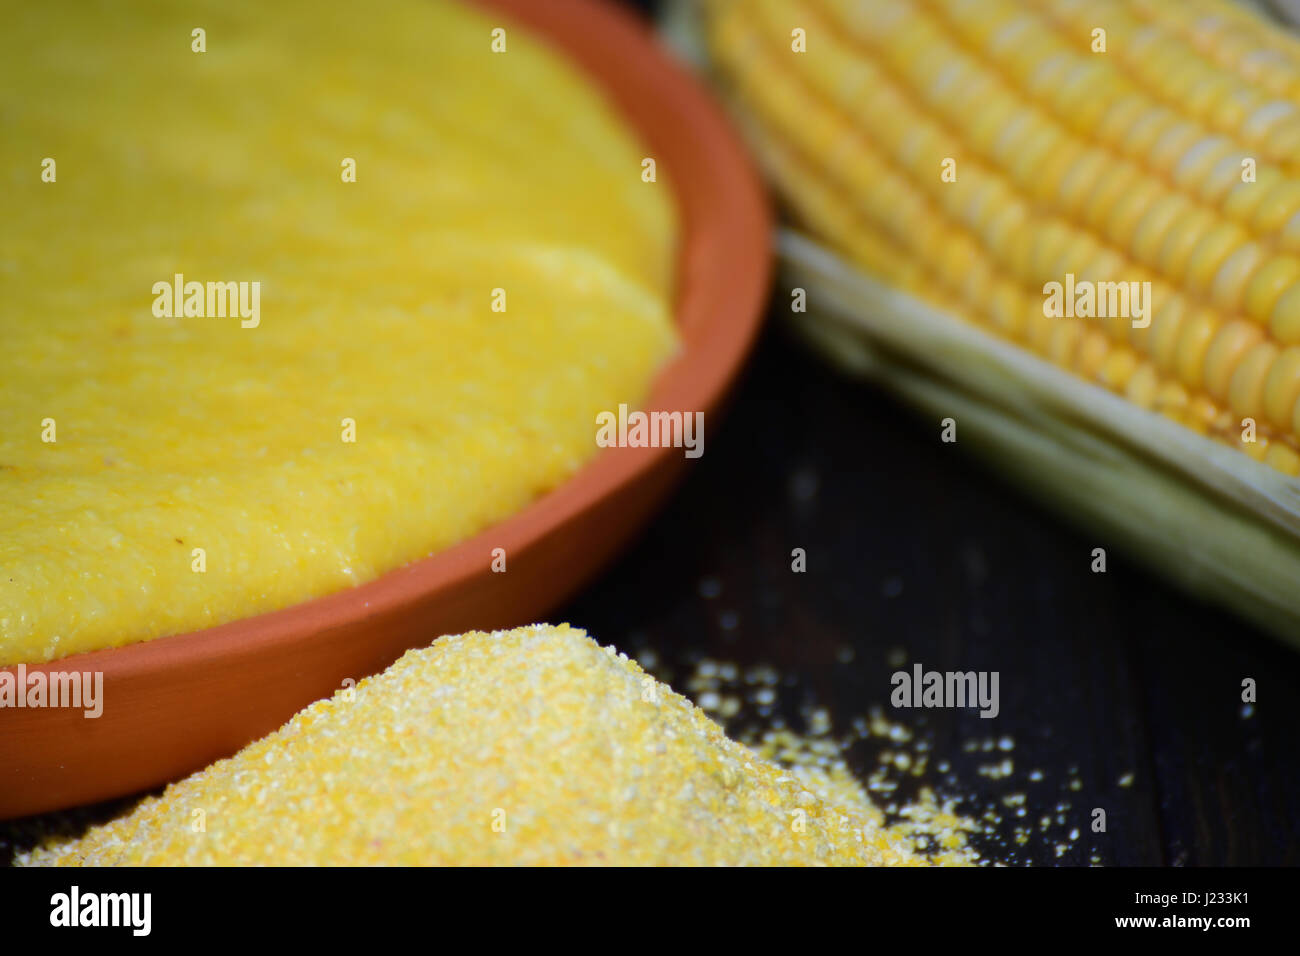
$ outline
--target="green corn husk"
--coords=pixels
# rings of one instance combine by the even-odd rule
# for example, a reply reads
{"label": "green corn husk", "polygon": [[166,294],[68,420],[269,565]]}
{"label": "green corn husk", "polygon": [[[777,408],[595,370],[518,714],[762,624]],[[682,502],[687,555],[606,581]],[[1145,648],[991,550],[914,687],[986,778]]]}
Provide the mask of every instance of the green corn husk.
{"label": "green corn husk", "polygon": [[[887,388],[930,418],[938,442],[943,418],[956,420],[957,448],[968,447],[1093,537],[1094,547],[1114,547],[1149,564],[1192,595],[1231,609],[1300,650],[1300,481],[1074,376],[1031,354],[870,277],[809,237],[787,228],[776,239],[784,288],[806,290],[808,312],[790,315],[800,335],[840,367]],[[694,0],[670,3],[662,26],[669,43],[704,72],[709,68]],[[733,106],[732,113],[761,158],[764,154],[763,133]],[[1081,569],[1089,567],[1091,553],[1079,556]]]}

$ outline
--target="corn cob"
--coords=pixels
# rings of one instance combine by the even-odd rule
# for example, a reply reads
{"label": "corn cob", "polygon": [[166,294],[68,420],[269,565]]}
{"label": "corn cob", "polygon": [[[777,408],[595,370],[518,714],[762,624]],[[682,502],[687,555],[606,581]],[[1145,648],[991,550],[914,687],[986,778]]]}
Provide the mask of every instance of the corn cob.
{"label": "corn cob", "polygon": [[[811,315],[795,317],[802,330],[842,360],[945,416],[960,406],[987,442],[1035,480],[1078,472],[1069,504],[1187,581],[1293,639],[1300,626],[1300,487],[1290,476],[1300,475],[1300,39],[1228,0],[870,0],[705,0],[697,39],[797,224],[817,243],[786,235],[781,248],[791,283],[808,286]],[[1103,318],[1048,315],[1046,293],[1069,276],[1086,283],[1150,283],[1146,321],[1120,310]],[[1220,537],[1176,552],[1169,541],[1211,524]],[[1146,500],[1147,528],[1132,528],[1137,500]],[[1106,500],[1080,501],[1081,487]]]}

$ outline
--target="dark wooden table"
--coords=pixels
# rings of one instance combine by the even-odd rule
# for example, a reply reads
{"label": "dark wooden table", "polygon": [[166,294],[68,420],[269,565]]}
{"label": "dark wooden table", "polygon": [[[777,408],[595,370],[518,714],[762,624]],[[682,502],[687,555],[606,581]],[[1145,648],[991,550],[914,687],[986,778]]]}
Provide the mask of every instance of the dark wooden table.
{"label": "dark wooden table", "polygon": [[[919,712],[936,761],[947,758],[952,768],[939,789],[964,797],[962,808],[978,816],[995,807],[1001,818],[995,839],[979,841],[989,857],[1011,863],[1101,865],[1299,864],[1300,849],[1300,657],[1232,616],[1197,603],[1111,551],[1106,575],[1088,570],[1093,539],[1025,498],[881,393],[835,375],[778,328],[770,328],[722,429],[709,431],[706,452],[680,493],[635,550],[567,610],[567,618],[622,648],[658,648],[663,676],[681,676],[698,656],[774,664],[797,682],[783,698],[792,715],[803,697],[830,708],[838,730],[875,705],[888,709],[892,652],[936,670],[999,670],[1003,710],[996,720],[941,709]],[[998,781],[978,773],[992,755],[962,747],[1011,736],[1014,774]],[[865,778],[882,747],[873,739],[853,748],[855,769]],[[1240,700],[1241,678],[1257,679],[1261,699],[1245,717]],[[1014,829],[1046,815],[1053,826],[1017,846]],[[790,550],[807,550],[807,573],[790,572]],[[1090,832],[1091,810],[1106,809],[1107,832]],[[1003,801],[1025,793],[1025,817]],[[657,0],[627,0],[652,15]]]}
{"label": "dark wooden table", "polygon": [[[724,420],[706,425],[706,449],[678,494],[632,551],[559,616],[630,652],[652,647],[662,660],[655,670],[679,681],[696,657],[773,665],[792,681],[781,697],[796,727],[798,706],[811,700],[830,709],[837,732],[875,705],[921,733],[952,770],[927,779],[977,817],[994,807],[1002,817],[996,837],[977,841],[990,858],[1010,863],[1103,865],[1300,864],[1300,657],[1232,617],[1200,604],[1112,552],[1106,574],[1090,572],[1091,538],[1037,507],[887,396],[831,371],[778,325],[771,324]],[[933,670],[998,670],[1002,712],[988,720],[969,710],[891,711],[888,698],[899,652]],[[872,739],[853,746],[852,763],[865,776],[885,744]],[[1260,701],[1244,716],[1239,692],[1243,676],[1258,680]],[[995,780],[978,772],[1006,755],[1014,773]],[[1010,752],[962,749],[1005,736],[1015,743]],[[1093,807],[1107,810],[1107,832],[1090,832]],[[791,571],[793,548],[807,550],[807,572]],[[1025,816],[1002,801],[1025,793]],[[1034,833],[1017,846],[1014,829],[1029,822]]]}

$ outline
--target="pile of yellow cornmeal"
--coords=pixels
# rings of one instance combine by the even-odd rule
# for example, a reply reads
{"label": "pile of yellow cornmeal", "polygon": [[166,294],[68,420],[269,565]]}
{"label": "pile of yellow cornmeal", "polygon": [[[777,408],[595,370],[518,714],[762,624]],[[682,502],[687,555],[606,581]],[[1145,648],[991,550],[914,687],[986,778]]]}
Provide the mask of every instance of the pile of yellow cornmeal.
{"label": "pile of yellow cornmeal", "polygon": [[386,671],[306,708],[280,729],[76,839],[57,839],[19,858],[19,864],[52,865],[649,865],[923,865],[931,862],[858,791],[851,796],[822,776],[800,776],[733,741],[700,710],[622,655],[570,627],[541,625],[509,631],[448,636],[407,654]]}
{"label": "pile of yellow cornmeal", "polygon": [[506,517],[573,474],[595,451],[595,414],[641,400],[675,343],[671,313],[677,225],[670,192],[641,178],[644,150],[589,79],[522,29],[482,11],[444,0],[390,0],[378,6],[329,0],[234,4],[213,0],[173,5],[134,0],[101,5],[32,4],[9,10],[0,39],[0,182],[0,664],[42,660],[211,626],[351,586],[451,545]]}

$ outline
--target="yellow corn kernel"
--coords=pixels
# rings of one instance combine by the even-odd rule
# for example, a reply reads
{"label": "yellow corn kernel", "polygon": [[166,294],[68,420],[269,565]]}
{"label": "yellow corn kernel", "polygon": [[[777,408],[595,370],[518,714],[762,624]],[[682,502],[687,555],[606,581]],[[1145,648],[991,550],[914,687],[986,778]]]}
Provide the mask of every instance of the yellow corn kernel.
{"label": "yellow corn kernel", "polygon": [[1121,160],[1119,168],[1110,170],[1106,177],[1097,182],[1093,193],[1084,204],[1082,212],[1083,220],[1090,228],[1098,229],[1107,222],[1116,206],[1127,196],[1140,189],[1154,189],[1154,183],[1140,168],[1131,163]]}
{"label": "yellow corn kernel", "polygon": [[1285,345],[1300,344],[1300,284],[1293,284],[1276,301],[1269,320],[1269,330],[1279,343]]}
{"label": "yellow corn kernel", "polygon": [[1300,454],[1281,442],[1274,442],[1270,446],[1265,457],[1265,463],[1286,474],[1293,476],[1300,476]]}
{"label": "yellow corn kernel", "polygon": [[1154,366],[1148,361],[1136,366],[1129,378],[1124,390],[1125,397],[1131,402],[1143,408],[1151,409],[1155,406],[1159,383],[1159,375]]}
{"label": "yellow corn kernel", "polygon": [[[766,139],[795,143],[827,190],[864,213],[856,229],[885,237],[920,264],[909,290],[934,302],[961,301],[961,317],[1002,338],[1023,344],[1063,368],[1231,445],[1239,444],[1232,416],[1247,411],[1265,421],[1267,447],[1300,448],[1294,415],[1300,333],[1300,46],[1251,20],[1217,13],[1228,32],[1220,44],[1200,13],[1156,0],[1049,0],[1027,5],[1004,0],[885,0],[867,6],[852,0],[705,0],[712,17],[748,40],[715,47],[721,71],[740,88],[743,105]],[[1143,328],[1121,309],[1059,319],[1043,314],[1044,284],[1095,282],[1095,302],[1120,303],[1116,288],[1149,290]],[[790,24],[806,25],[818,38],[818,56],[788,56]],[[855,133],[854,148],[828,157],[818,149],[835,126]],[[1098,24],[1108,30],[1109,54],[1090,55],[1085,39]],[[830,238],[844,231],[833,212],[807,224]],[[957,182],[941,183],[937,164],[948,155],[958,159]],[[1255,176],[1241,181],[1247,159]],[[789,194],[800,189],[776,176]]]}
{"label": "yellow corn kernel", "polygon": [[1183,278],[1189,258],[1200,240],[1205,235],[1218,224],[1214,216],[1210,211],[1198,208],[1189,215],[1177,219],[1173,227],[1167,234],[1158,255],[1158,265],[1163,275],[1177,281]]}
{"label": "yellow corn kernel", "polygon": [[1256,207],[1251,218],[1251,224],[1258,231],[1266,234],[1278,231],[1294,216],[1300,212],[1300,182],[1286,181],[1271,188],[1264,200]]}
{"label": "yellow corn kernel", "polygon": [[1074,358],[1086,330],[1083,323],[1076,319],[1061,319],[1050,331],[1047,343],[1047,356],[1055,365],[1074,367],[1075,363]]}
{"label": "yellow corn kernel", "polygon": [[1131,349],[1123,348],[1109,349],[1109,340],[1106,340],[1109,351],[1105,356],[1097,373],[1098,380],[1112,391],[1124,392],[1139,367],[1139,359]]}
{"label": "yellow corn kernel", "polygon": [[1263,413],[1265,389],[1270,369],[1278,355],[1278,347],[1271,342],[1260,341],[1247,351],[1240,361],[1232,377],[1227,398],[1227,404],[1234,414],[1240,417],[1260,418]]}
{"label": "yellow corn kernel", "polygon": [[1239,160],[1240,152],[1231,141],[1221,137],[1214,137],[1201,140],[1184,153],[1178,160],[1174,169],[1173,178],[1176,183],[1186,189],[1199,191],[1201,186],[1209,179],[1216,168],[1226,159]]}
{"label": "yellow corn kernel", "polygon": [[1106,335],[1098,329],[1088,328],[1082,337],[1074,358],[1074,367],[1083,378],[1094,379],[1099,376],[1102,366],[1110,350],[1110,342]]}
{"label": "yellow corn kernel", "polygon": [[1203,140],[1205,133],[1202,127],[1192,122],[1181,121],[1167,130],[1155,143],[1150,154],[1152,164],[1160,169],[1174,169],[1181,158],[1186,155],[1196,144]]}
{"label": "yellow corn kernel", "polygon": [[1222,263],[1212,282],[1210,289],[1211,299],[1215,306],[1226,312],[1235,312],[1241,309],[1245,290],[1264,258],[1264,251],[1258,243],[1250,241],[1239,247]]}
{"label": "yellow corn kernel", "polygon": [[1155,405],[1156,409],[1167,415],[1181,418],[1185,416],[1190,400],[1190,396],[1186,388],[1176,381],[1167,380],[1162,382],[1156,394]]}
{"label": "yellow corn kernel", "polygon": [[1018,285],[1001,279],[997,284],[990,298],[990,312],[993,325],[1009,338],[1020,338],[1024,331],[1024,320],[1027,313],[1028,298],[1020,289]]}
{"label": "yellow corn kernel", "polygon": [[1201,388],[1204,378],[1204,365],[1206,353],[1218,329],[1218,323],[1214,315],[1205,309],[1194,311],[1181,328],[1177,349],[1177,369],[1180,380],[1193,390]]}
{"label": "yellow corn kernel", "polygon": [[1245,290],[1244,309],[1247,315],[1256,321],[1263,323],[1268,321],[1278,300],[1287,289],[1300,283],[1300,258],[1288,255],[1277,255],[1267,260],[1252,276]]}
{"label": "yellow corn kernel", "polygon": [[1193,291],[1203,293],[1210,289],[1220,269],[1230,256],[1248,244],[1249,237],[1241,227],[1229,222],[1220,222],[1202,235],[1194,247],[1187,265],[1187,282]]}
{"label": "yellow corn kernel", "polygon": [[1102,178],[1109,174],[1113,159],[1108,152],[1095,148],[1090,148],[1081,155],[1073,158],[1065,174],[1061,179],[1057,191],[1057,199],[1063,209],[1072,212],[1077,212]]}
{"label": "yellow corn kernel", "polygon": [[1257,461],[1262,462],[1266,460],[1270,447],[1271,443],[1266,436],[1258,436],[1252,441],[1247,441],[1239,440],[1237,443],[1239,448],[1250,457]]}
{"label": "yellow corn kernel", "polygon": [[1180,214],[1191,216],[1196,211],[1189,200],[1165,190],[1163,186],[1152,181],[1147,181],[1118,199],[1113,205],[1105,225],[1106,234],[1115,241],[1127,245],[1139,260],[1149,262],[1154,260],[1168,232]]}
{"label": "yellow corn kernel", "polygon": [[1258,326],[1246,321],[1234,320],[1219,328],[1205,353],[1204,364],[1204,386],[1207,392],[1217,400],[1225,399],[1244,355],[1264,338],[1264,332]]}
{"label": "yellow corn kernel", "polygon": [[1292,215],[1282,228],[1278,236],[1278,246],[1290,252],[1300,252],[1300,212]]}
{"label": "yellow corn kernel", "polygon": [[1191,311],[1183,297],[1175,295],[1169,298],[1157,312],[1152,322],[1152,334],[1150,340],[1150,354],[1158,368],[1165,372],[1172,371],[1176,366],[1178,349],[1183,325]]}
{"label": "yellow corn kernel", "polygon": [[1290,425],[1293,411],[1300,396],[1300,347],[1292,347],[1282,349],[1269,371],[1264,388],[1264,413],[1268,421],[1285,429]]}
{"label": "yellow corn kernel", "polygon": [[[1177,194],[1166,192],[1155,197],[1154,191],[1150,196],[1138,196],[1131,211],[1125,214],[1137,217],[1137,226],[1129,241],[1129,246],[1138,260],[1145,262],[1155,262],[1169,232],[1175,225],[1194,213],[1195,208],[1190,200]],[[1117,236],[1126,235],[1122,220],[1111,224],[1110,234]],[[1117,202],[1112,216],[1116,216],[1123,200]]]}
{"label": "yellow corn kernel", "polygon": [[1272,188],[1280,185],[1286,180],[1276,169],[1259,166],[1256,171],[1256,178],[1254,182],[1241,182],[1236,184],[1228,194],[1223,203],[1223,211],[1230,218],[1237,222],[1248,221],[1266,200]]}

